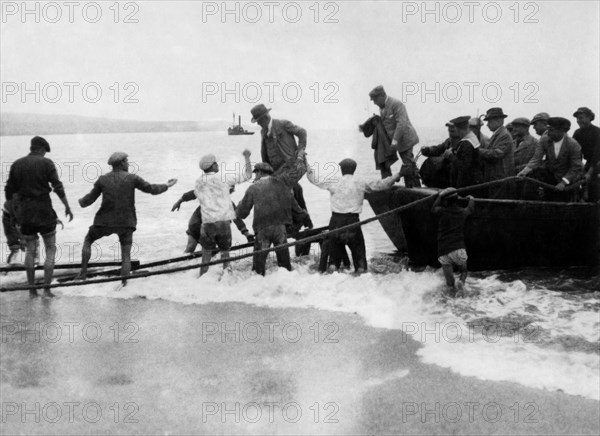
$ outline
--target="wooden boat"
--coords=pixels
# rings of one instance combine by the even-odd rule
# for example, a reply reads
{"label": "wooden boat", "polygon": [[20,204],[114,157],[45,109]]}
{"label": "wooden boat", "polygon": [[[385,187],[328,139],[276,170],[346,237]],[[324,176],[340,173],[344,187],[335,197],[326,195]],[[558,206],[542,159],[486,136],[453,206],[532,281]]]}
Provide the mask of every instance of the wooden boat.
{"label": "wooden boat", "polygon": [[[600,203],[567,203],[510,199],[476,199],[475,211],[465,223],[465,241],[469,257],[468,268],[474,271],[535,267],[598,266],[600,261]],[[400,252],[406,252],[415,266],[439,266],[437,259],[437,218],[430,212],[435,198],[430,199],[406,210],[382,218],[380,222],[388,236]],[[375,213],[380,214],[434,194],[440,190],[433,188],[412,188],[396,187],[391,190],[372,193],[366,197]]]}

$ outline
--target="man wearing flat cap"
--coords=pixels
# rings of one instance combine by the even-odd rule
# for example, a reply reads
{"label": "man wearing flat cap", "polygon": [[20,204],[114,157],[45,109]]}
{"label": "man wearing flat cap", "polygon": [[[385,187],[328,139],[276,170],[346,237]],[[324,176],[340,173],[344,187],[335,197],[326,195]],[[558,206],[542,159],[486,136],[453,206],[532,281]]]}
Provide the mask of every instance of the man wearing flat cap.
{"label": "man wearing flat cap", "polygon": [[596,202],[600,200],[600,181],[598,178],[599,174],[600,156],[600,128],[590,123],[595,119],[595,115],[588,107],[581,107],[572,115],[576,118],[579,128],[573,133],[573,138],[580,144],[583,157],[586,161],[584,169],[585,173],[585,178],[588,185],[588,201],[592,202]]}
{"label": "man wearing flat cap", "polygon": [[[199,241],[202,247],[202,264],[208,263],[217,250],[221,250],[221,259],[228,260],[232,241],[231,228],[231,221],[237,217],[230,195],[231,187],[249,180],[252,176],[252,168],[250,160],[251,152],[246,148],[242,153],[245,164],[242,172],[219,172],[220,168],[219,162],[214,154],[210,153],[201,157],[199,165],[203,173],[196,181],[194,192],[199,203],[202,223],[200,227]],[[208,271],[209,266],[200,266],[199,278]],[[226,260],[223,265],[223,271],[230,266]]]}
{"label": "man wearing flat cap", "polygon": [[550,116],[547,112],[542,112],[535,115],[532,119],[530,124],[533,126],[534,130],[538,136],[544,135],[547,129],[548,124],[548,120]]}
{"label": "man wearing flat cap", "polygon": [[[251,122],[256,123],[262,128],[261,133],[261,155],[262,161],[269,164],[273,168],[275,176],[294,168],[297,159],[303,159],[306,154],[307,137],[307,133],[305,129],[287,120],[272,118],[270,114],[271,108],[267,109],[264,104],[258,104],[251,109],[252,117]],[[303,191],[298,182],[293,185],[294,196],[301,207],[306,210],[306,203],[303,196]],[[308,228],[312,228],[313,224],[308,214],[303,225]]]}
{"label": "man wearing flat cap", "polygon": [[452,122],[448,122],[444,125],[447,127],[448,137],[441,144],[430,146],[422,146],[421,153],[428,158],[423,163],[419,171],[424,184],[429,187],[445,188],[451,186],[450,175],[450,162],[442,156],[448,150],[455,150],[461,138],[455,126]]}
{"label": "man wearing flat cap", "polygon": [[443,156],[450,164],[450,186],[458,188],[470,186],[477,184],[481,182],[481,174],[479,162],[479,151],[480,145],[479,141],[475,135],[469,128],[469,116],[461,116],[449,121],[455,128],[460,140],[455,148],[449,148],[444,152]]}
{"label": "man wearing flat cap", "polygon": [[417,133],[409,119],[405,105],[399,100],[387,95],[382,85],[373,88],[369,94],[371,99],[380,109],[380,116],[385,130],[391,142],[391,149],[397,151],[402,161],[402,166],[400,172],[404,178],[406,187],[420,187],[420,183],[418,173],[418,169],[414,160],[413,148],[419,141]]}
{"label": "man wearing flat cap", "polygon": [[[25,265],[28,284],[33,286],[35,279],[35,269],[34,260],[39,249],[38,234],[42,236],[45,248],[46,259],[44,265],[44,285],[51,285],[55,261],[56,247],[56,228],[58,220],[57,215],[53,208],[49,192],[55,191],[65,208],[65,214],[71,222],[73,216],[62,183],[59,178],[54,162],[44,156],[50,152],[50,145],[44,138],[37,136],[30,140],[30,154],[15,161],[11,166],[5,188],[5,196],[13,210],[16,221],[26,242],[26,247]],[[44,288],[44,297],[54,297],[49,288]],[[30,290],[30,296],[37,296],[37,290]]]}
{"label": "man wearing flat cap", "polygon": [[[533,156],[524,169],[517,174],[522,177],[532,174],[532,177],[549,184],[555,185],[558,191],[564,191],[567,186],[577,181],[582,175],[583,166],[581,155],[581,148],[578,142],[567,135],[571,125],[570,121],[561,117],[550,117],[548,121],[548,133],[540,138]],[[573,201],[573,195],[564,195],[549,193],[547,196],[549,200],[562,200]]]}
{"label": "man wearing flat cap", "polygon": [[[479,153],[482,165],[484,183],[502,179],[507,177],[514,176],[514,144],[510,134],[504,125],[504,119],[508,116],[503,113],[502,108],[495,107],[488,110],[484,118],[488,127],[493,133],[487,148],[480,148]],[[511,183],[489,188],[488,195],[491,198],[503,198],[510,195],[512,190]]]}
{"label": "man wearing flat cap", "polygon": [[[276,175],[271,165],[265,162],[257,163],[254,168],[255,181],[246,191],[236,210],[237,219],[245,219],[254,208],[253,228],[255,235],[254,251],[257,252],[268,248],[272,245],[277,246],[287,243],[287,234],[286,227],[294,224],[294,218],[301,220],[307,215],[306,211],[300,207],[294,197],[291,189],[306,172],[306,166],[303,158],[295,160],[293,167],[288,165],[288,170]],[[262,253],[253,255],[253,271],[264,276],[266,271],[266,260],[269,253]],[[289,248],[276,249],[277,265],[291,271]]]}
{"label": "man wearing flat cap", "polygon": [[517,173],[524,169],[527,164],[533,156],[538,142],[529,132],[529,128],[531,123],[530,120],[524,117],[520,117],[513,120],[512,123],[514,127],[513,136],[515,144],[515,150],[514,154],[515,158],[515,169]]}
{"label": "man wearing flat cap", "polygon": [[112,166],[112,171],[99,177],[90,192],[79,200],[80,206],[84,208],[94,203],[98,197],[102,195],[101,205],[95,216],[93,224],[89,229],[85,237],[82,250],[82,263],[79,278],[85,280],[87,276],[87,268],[91,255],[91,246],[97,240],[103,237],[115,234],[119,237],[122,258],[121,275],[123,279],[122,284],[126,286],[126,278],[131,272],[131,253],[133,234],[137,225],[137,218],[135,206],[135,189],[154,195],[161,194],[176,183],[178,179],[169,179],[166,184],[150,184],[139,176],[128,172],[129,167],[128,156],[125,152],[115,152],[108,158],[108,165]]}

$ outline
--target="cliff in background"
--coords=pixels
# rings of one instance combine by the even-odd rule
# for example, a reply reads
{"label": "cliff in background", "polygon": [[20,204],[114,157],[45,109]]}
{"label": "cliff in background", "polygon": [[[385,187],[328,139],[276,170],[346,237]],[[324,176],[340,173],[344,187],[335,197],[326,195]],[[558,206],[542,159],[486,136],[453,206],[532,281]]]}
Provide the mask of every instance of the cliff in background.
{"label": "cliff in background", "polygon": [[15,136],[19,135],[36,136],[67,134],[121,133],[154,132],[212,131],[225,131],[229,125],[228,121],[220,120],[198,121],[142,121],[89,117],[73,115],[54,115],[6,112],[0,115],[0,136]]}

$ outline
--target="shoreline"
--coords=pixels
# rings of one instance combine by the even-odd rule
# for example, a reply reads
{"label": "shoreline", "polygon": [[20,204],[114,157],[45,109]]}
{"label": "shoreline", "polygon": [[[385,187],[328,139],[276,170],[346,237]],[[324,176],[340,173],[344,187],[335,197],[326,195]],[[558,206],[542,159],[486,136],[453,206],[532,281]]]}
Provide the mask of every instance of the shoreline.
{"label": "shoreline", "polygon": [[[56,300],[29,300],[29,296],[2,296],[2,370],[3,434],[69,434],[99,432],[114,433],[276,434],[598,434],[600,414],[597,401],[561,393],[525,387],[511,382],[487,381],[457,374],[440,366],[424,364],[416,353],[422,345],[399,331],[370,327],[357,314],[311,309],[277,309],[244,303],[215,303],[187,305],[163,300],[94,298],[59,296]],[[64,403],[77,403],[69,421]],[[103,416],[95,423],[91,423],[99,407]],[[30,410],[22,423],[22,403]],[[39,403],[39,423],[35,421],[35,403]],[[59,410],[62,416],[55,424],[50,422]],[[18,410],[6,409],[6,405],[15,403]]]}

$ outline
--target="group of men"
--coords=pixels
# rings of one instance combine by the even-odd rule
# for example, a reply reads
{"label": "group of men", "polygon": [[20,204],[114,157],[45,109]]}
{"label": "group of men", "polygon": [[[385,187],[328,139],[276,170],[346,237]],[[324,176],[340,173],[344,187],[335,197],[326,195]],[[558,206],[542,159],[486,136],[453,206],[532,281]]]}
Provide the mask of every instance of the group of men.
{"label": "group of men", "polygon": [[[480,119],[463,116],[450,120],[447,124],[449,137],[442,144],[421,148],[422,155],[436,159],[436,164],[424,166],[432,170],[422,178],[428,186],[462,188],[501,180],[512,176],[529,177],[553,186],[553,190],[523,189],[521,197],[526,199],[543,198],[549,200],[575,201],[579,192],[578,186],[584,181],[584,196],[587,201],[596,202],[600,199],[600,192],[598,179],[600,160],[600,128],[592,124],[595,115],[588,107],[581,107],[573,114],[579,126],[572,138],[567,134],[572,124],[567,118],[551,117],[546,113],[536,114],[531,121],[524,117],[515,118],[510,124],[512,133],[503,125],[507,116],[501,108],[490,108],[483,119],[494,134],[489,138],[482,134]],[[493,198],[509,198],[515,195],[513,183],[488,184],[483,195]],[[540,139],[534,138],[529,131],[532,125]]]}
{"label": "group of men", "polygon": [[[200,161],[201,174],[192,190],[185,193],[171,208],[178,211],[182,202],[196,199],[199,205],[189,222],[186,252],[192,253],[199,242],[202,247],[202,263],[207,264],[217,251],[222,253],[223,267],[228,268],[232,220],[250,242],[254,242],[253,271],[264,276],[268,247],[285,245],[290,234],[297,236],[299,228],[313,228],[299,181],[305,173],[310,183],[330,192],[331,210],[330,231],[349,226],[346,230],[328,235],[322,243],[319,271],[324,272],[330,265],[337,269],[347,257],[346,246],[350,248],[355,270],[359,273],[367,270],[365,245],[361,227],[357,225],[366,193],[390,188],[403,177],[407,187],[421,186],[413,150],[419,139],[402,102],[387,95],[382,86],[377,86],[368,95],[380,109],[380,115],[372,117],[359,127],[366,137],[371,136],[376,166],[381,172],[381,178],[366,180],[354,175],[358,162],[345,158],[339,163],[342,177],[328,182],[319,180],[306,161],[307,130],[286,120],[273,119],[267,107],[260,103],[251,109],[252,121],[261,127],[261,161],[252,168],[249,149],[243,152],[245,163],[242,174],[219,172],[221,165],[214,154],[205,154]],[[587,108],[580,108],[574,114],[580,127],[572,139],[566,134],[571,127],[568,120],[543,113],[536,115],[531,122],[525,118],[514,119],[512,136],[503,124],[506,117],[501,108],[488,109],[484,119],[493,133],[490,139],[482,135],[480,118],[458,117],[447,123],[449,138],[438,146],[421,148],[424,156],[437,157],[448,170],[446,186],[463,187],[501,179],[517,174],[521,176],[533,175],[562,191],[581,176],[581,151],[586,160],[585,177],[590,183],[590,199],[598,197],[597,181],[600,152],[600,129],[590,124],[595,115]],[[71,221],[73,216],[53,162],[44,155],[51,151],[48,142],[39,136],[31,139],[30,154],[12,164],[6,186],[7,212],[13,215],[26,243],[25,265],[29,284],[34,284],[34,259],[39,249],[36,245],[39,233],[45,243],[44,285],[50,286],[54,267],[56,225],[59,221],[53,209],[49,194],[53,189],[64,204],[66,214]],[[112,234],[118,235],[121,244],[123,285],[131,269],[130,256],[133,234],[137,224],[134,195],[136,189],[155,195],[162,193],[178,181],[172,178],[164,184],[151,184],[129,171],[128,155],[117,151],[107,160],[113,171],[99,177],[91,191],[78,201],[81,207],[88,207],[102,194],[102,203],[84,240],[80,278],[86,280],[92,242]],[[236,185],[250,180],[254,172],[256,178],[236,207],[229,196]],[[276,249],[278,266],[292,270],[288,247]],[[456,191],[444,191],[445,201],[435,207],[436,214],[456,197]],[[243,222],[253,208],[253,235],[247,230]],[[400,171],[392,176],[391,166],[399,156],[402,162]],[[527,132],[531,124],[541,138],[537,141]],[[200,268],[200,277],[208,270],[207,265]],[[46,287],[43,295],[52,296],[50,288]],[[489,193],[498,196],[501,187]]]}

